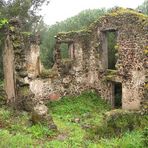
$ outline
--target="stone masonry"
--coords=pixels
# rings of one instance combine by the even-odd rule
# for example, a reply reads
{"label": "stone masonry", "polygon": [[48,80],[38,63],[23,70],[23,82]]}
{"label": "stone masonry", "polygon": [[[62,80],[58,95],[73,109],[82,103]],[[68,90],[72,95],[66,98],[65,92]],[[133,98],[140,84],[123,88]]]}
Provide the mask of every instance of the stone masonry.
{"label": "stone masonry", "polygon": [[56,127],[53,122],[51,117],[48,112],[48,109],[43,102],[44,101],[39,100],[34,93],[30,89],[30,80],[37,77],[38,76],[40,72],[39,49],[39,45],[38,38],[36,37],[31,36],[27,35],[23,32],[21,32],[21,22],[19,22],[19,20],[14,18],[10,20],[8,25],[6,28],[6,36],[4,53],[3,57],[4,71],[5,82],[4,83],[5,90],[7,97],[7,103],[12,107],[16,109],[29,111],[31,113],[31,117],[32,123],[41,123],[46,124],[49,128],[54,129],[52,128],[56,129]]}
{"label": "stone masonry", "polygon": [[[90,25],[87,29],[75,32],[60,33],[56,36],[55,55],[55,63],[53,67],[49,72],[47,77],[44,79],[39,78],[31,81],[31,90],[34,91],[37,96],[41,95],[43,99],[51,99],[50,95],[55,94],[59,96],[70,95],[75,95],[80,93],[83,91],[93,89],[99,94],[113,106],[114,106],[114,83],[119,81],[122,85],[122,108],[129,110],[135,110],[140,109],[143,102],[147,102],[148,96],[147,92],[148,84],[147,80],[148,74],[148,63],[147,58],[148,54],[148,17],[142,14],[132,10],[128,9],[118,8],[107,14],[103,17]],[[108,69],[108,60],[107,56],[108,54],[106,42],[106,33],[111,31],[115,31],[117,34],[117,42],[116,49],[118,54],[117,57],[116,69],[112,70]],[[61,54],[60,47],[62,43],[66,43],[69,48],[69,59],[62,59]]]}
{"label": "stone masonry", "polygon": [[[6,92],[11,92],[8,95],[8,101],[15,97],[17,88],[20,88],[15,84],[19,81],[24,83],[18,83],[23,85],[27,83],[27,85],[37,100],[57,100],[66,95],[76,95],[88,90],[94,90],[104,99],[114,107],[114,83],[119,82],[122,86],[122,108],[128,110],[138,110],[147,103],[148,97],[148,60],[147,62],[148,54],[148,17],[135,11],[128,9],[118,8],[109,13],[90,25],[87,29],[79,31],[73,32],[61,33],[57,34],[54,55],[55,63],[52,69],[49,70],[41,69],[39,55],[39,42],[37,41],[31,43],[26,54],[26,61],[23,69],[18,68],[20,63],[22,65],[23,56],[17,65],[18,65],[12,73],[12,64],[10,60],[6,65],[10,65],[11,69],[4,68],[9,71],[10,75],[6,74]],[[117,36],[117,42],[116,47],[117,53],[117,58],[116,69],[114,70],[108,68],[108,54],[106,33],[112,31],[116,32]],[[62,59],[60,47],[65,42],[69,48],[69,59]],[[12,62],[15,58],[15,61],[24,54],[12,54],[12,52],[17,52],[17,50],[7,50],[7,55],[10,55]],[[11,78],[10,85],[13,89],[9,89],[7,81],[9,77]],[[6,44],[6,48],[13,49],[12,44]],[[6,41],[9,42],[13,39],[9,40],[10,36],[8,36]],[[15,80],[13,75],[17,76]]]}

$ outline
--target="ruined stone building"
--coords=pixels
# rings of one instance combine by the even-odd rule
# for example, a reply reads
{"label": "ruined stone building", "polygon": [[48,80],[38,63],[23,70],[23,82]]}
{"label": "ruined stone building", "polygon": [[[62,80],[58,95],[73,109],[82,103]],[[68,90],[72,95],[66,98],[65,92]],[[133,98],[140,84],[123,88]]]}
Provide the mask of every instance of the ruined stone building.
{"label": "ruined stone building", "polygon": [[[55,64],[51,70],[41,70],[41,66],[39,58],[39,47],[36,42],[32,42],[32,45],[29,51],[26,55],[28,55],[25,63],[24,69],[20,70],[18,64],[15,68],[15,72],[12,76],[12,69],[5,69],[10,73],[5,77],[10,80],[6,81],[6,86],[8,83],[13,87],[14,84],[13,79],[14,75],[18,78],[20,82],[23,81],[29,85],[30,90],[34,93],[36,98],[41,99],[50,99],[51,95],[55,94],[58,96],[71,95],[75,95],[87,90],[94,90],[112,105],[112,107],[116,107],[117,104],[124,109],[131,110],[135,110],[140,109],[142,103],[147,101],[148,97],[148,47],[148,17],[140,13],[127,9],[118,9],[106,15],[90,25],[87,29],[75,32],[59,33],[56,37],[55,51],[54,52]],[[113,56],[114,61],[111,61],[108,39],[109,34],[113,34],[115,43],[114,42],[115,50]],[[68,53],[69,57],[66,59],[62,58],[61,51],[62,44],[66,44],[68,48]],[[19,55],[15,54],[13,60],[23,66],[22,62],[24,57],[18,58],[24,54]],[[8,98],[15,98],[15,89],[11,89],[11,92],[8,87]],[[10,45],[8,55],[12,56],[12,51]],[[13,67],[12,61],[9,61],[10,66]],[[18,53],[15,49],[13,52]],[[117,97],[120,101],[116,101]]]}

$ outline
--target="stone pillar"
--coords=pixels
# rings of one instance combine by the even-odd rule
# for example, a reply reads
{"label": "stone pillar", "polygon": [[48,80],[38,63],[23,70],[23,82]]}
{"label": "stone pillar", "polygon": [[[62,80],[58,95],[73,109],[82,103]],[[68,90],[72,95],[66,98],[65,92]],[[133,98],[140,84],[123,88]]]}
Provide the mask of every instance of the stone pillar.
{"label": "stone pillar", "polygon": [[57,41],[59,40],[56,40],[54,52],[55,65],[53,66],[55,67],[59,70],[57,71],[60,71],[61,65],[61,59],[60,46],[62,44]]}
{"label": "stone pillar", "polygon": [[12,43],[10,39],[10,37],[8,34],[5,41],[5,46],[4,50],[3,59],[4,75],[4,81],[5,85],[4,86],[7,96],[7,103],[10,103],[15,102],[16,95],[15,88],[14,70],[14,56]]}
{"label": "stone pillar", "polygon": [[28,84],[25,81],[26,76],[27,78],[27,72],[25,60],[25,56],[23,39],[20,32],[21,24],[18,19],[11,19],[9,23],[6,34],[5,46],[4,51],[3,61],[4,65],[4,70],[5,84],[5,88],[7,96],[7,102],[10,104],[14,104],[12,105],[17,106],[17,102],[20,102],[19,97],[19,92],[25,85],[25,88]]}
{"label": "stone pillar", "polygon": [[28,55],[26,55],[27,61],[27,65],[28,77],[31,78],[36,78],[38,75],[39,77],[39,75],[41,71],[41,67],[40,54],[40,45],[39,47],[40,41],[39,36],[30,36],[28,43],[30,44],[29,48],[26,54]]}
{"label": "stone pillar", "polygon": [[69,51],[69,55],[70,59],[74,59],[75,57],[74,44],[73,43],[69,43],[68,46]]}

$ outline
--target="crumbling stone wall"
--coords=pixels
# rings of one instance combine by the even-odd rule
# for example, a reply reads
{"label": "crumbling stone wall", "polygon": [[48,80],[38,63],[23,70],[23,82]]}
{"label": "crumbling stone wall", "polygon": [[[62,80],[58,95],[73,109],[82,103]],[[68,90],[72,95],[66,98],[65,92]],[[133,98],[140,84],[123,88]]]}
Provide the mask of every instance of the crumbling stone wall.
{"label": "crumbling stone wall", "polygon": [[[54,68],[56,68],[58,75],[56,78],[48,78],[49,83],[45,80],[47,84],[43,86],[45,84],[42,79],[38,80],[43,85],[42,90],[46,90],[46,93],[42,91],[39,93],[46,97],[49,94],[53,93],[60,94],[60,96],[78,94],[85,90],[92,89],[96,90],[102,97],[103,99],[107,100],[110,104],[114,105],[114,99],[113,88],[115,82],[120,82],[122,85],[122,108],[125,109],[132,110],[139,109],[142,102],[147,102],[147,86],[148,64],[147,60],[148,32],[148,17],[142,14],[132,10],[120,8],[113,11],[95,22],[85,30],[79,31],[77,32],[59,33],[56,38],[55,53],[55,63]],[[106,36],[105,35],[107,31],[117,31],[117,42],[116,49],[118,52],[117,62],[115,66],[117,70],[109,70],[107,63],[107,51],[105,41]],[[69,59],[61,59],[60,47],[62,43],[67,43],[69,46]],[[49,97],[50,100],[50,94]]]}
{"label": "crumbling stone wall", "polygon": [[[13,18],[15,19],[10,20],[10,21],[6,29],[6,37],[4,53],[4,54],[3,58],[5,83],[4,82],[7,99],[7,103],[9,104],[16,109],[25,110],[31,112],[32,116],[31,118],[33,123],[40,123],[38,122],[45,124],[49,126],[49,128],[53,128],[56,129],[56,127],[53,122],[51,117],[48,113],[48,109],[41,100],[39,100],[31,90],[30,87],[30,79],[37,76],[39,73],[39,64],[40,64],[38,60],[39,58],[39,44],[34,41],[30,40],[30,38],[29,38],[27,46],[25,46],[25,39],[23,36],[23,32],[21,32],[21,22],[18,21],[20,20]],[[29,61],[31,66],[29,68]],[[27,54],[29,49],[29,52],[30,50],[29,54]],[[37,69],[38,73],[36,71]],[[27,47],[29,48],[28,50]],[[31,70],[33,69],[34,71]],[[30,74],[31,76],[28,75]]]}
{"label": "crumbling stone wall", "polygon": [[4,66],[5,88],[8,99],[7,100],[8,103],[18,106],[14,103],[18,103],[19,101],[19,93],[21,89],[22,89],[27,85],[25,81],[25,77],[27,77],[27,71],[25,63],[25,56],[23,40],[22,36],[20,34],[20,23],[18,20],[14,19],[12,19],[9,24],[8,26],[8,30],[5,32],[7,33],[6,36],[5,46],[3,60]]}
{"label": "crumbling stone wall", "polygon": [[[51,97],[55,96],[59,97],[66,95],[77,95],[83,91],[92,89],[99,93],[104,100],[108,101],[114,107],[114,83],[119,81],[122,85],[122,108],[129,110],[135,110],[140,109],[141,105],[147,104],[148,94],[147,83],[148,72],[147,67],[148,69],[147,55],[148,57],[148,17],[142,14],[132,10],[128,9],[119,8],[107,14],[103,17],[92,24],[87,29],[75,32],[59,33],[56,37],[55,52],[54,50],[55,59],[55,63],[52,69],[43,74],[43,70],[40,75],[45,77],[36,78],[30,81],[30,88],[35,94],[37,98],[48,99],[54,99]],[[116,49],[118,54],[117,57],[116,70],[112,70],[108,69],[108,63],[107,54],[108,54],[106,42],[106,31],[117,31],[117,42]],[[69,59],[62,59],[61,54],[60,47],[62,43],[66,43],[69,48]]]}
{"label": "crumbling stone wall", "polygon": [[26,50],[26,57],[27,65],[28,77],[31,78],[35,78],[40,75],[42,65],[41,64],[40,57],[39,59],[40,53],[40,46],[39,48],[40,41],[39,36],[35,36],[31,35],[30,34],[29,39],[27,44],[29,44],[29,48],[27,49]]}

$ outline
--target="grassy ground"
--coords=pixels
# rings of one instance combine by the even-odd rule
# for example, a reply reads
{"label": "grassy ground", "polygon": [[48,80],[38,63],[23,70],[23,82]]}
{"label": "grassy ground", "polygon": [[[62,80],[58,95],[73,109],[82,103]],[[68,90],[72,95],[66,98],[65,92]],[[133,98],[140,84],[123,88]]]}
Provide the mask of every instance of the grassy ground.
{"label": "grassy ground", "polygon": [[33,147],[42,148],[42,147],[49,148],[62,148],[60,147],[67,148],[140,148],[144,147],[142,140],[143,140],[142,135],[142,131],[134,131],[130,133],[126,133],[120,137],[116,137],[109,139],[100,139],[100,140],[89,138],[91,133],[89,132],[91,128],[97,126],[106,111],[110,110],[110,107],[94,93],[88,92],[90,93],[83,93],[82,95],[75,97],[65,97],[61,100],[57,102],[52,102],[48,103],[49,108],[52,112],[51,113],[54,121],[58,127],[58,132],[54,132],[50,130],[46,127],[41,125],[32,125],[29,121],[30,117],[28,113],[24,112],[18,113],[20,112],[15,112],[9,109],[4,106],[0,107],[0,148],[28,148]]}

